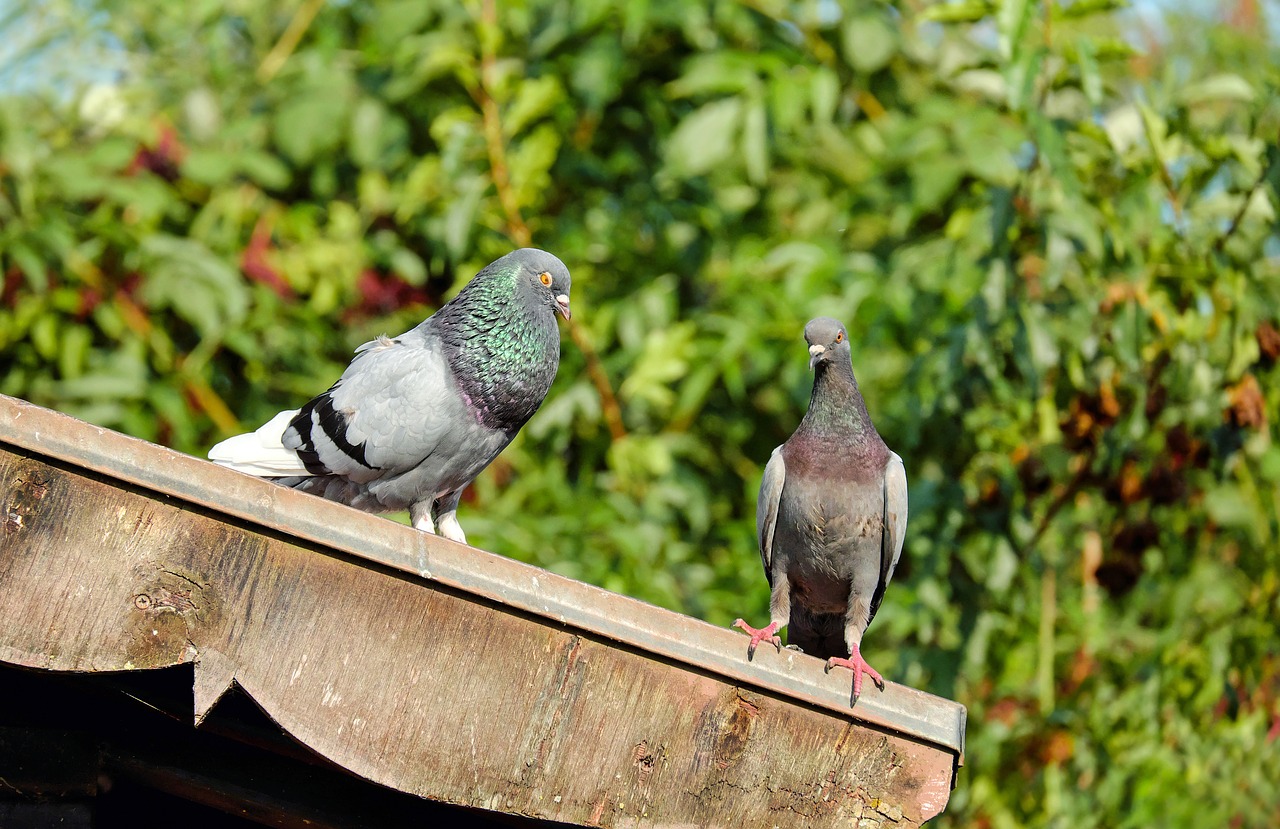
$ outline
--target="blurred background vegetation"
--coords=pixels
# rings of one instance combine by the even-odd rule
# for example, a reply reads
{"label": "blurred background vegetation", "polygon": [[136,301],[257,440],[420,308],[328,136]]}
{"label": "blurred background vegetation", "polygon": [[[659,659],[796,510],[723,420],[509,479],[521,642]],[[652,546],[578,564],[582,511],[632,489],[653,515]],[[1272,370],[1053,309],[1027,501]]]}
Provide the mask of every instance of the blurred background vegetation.
{"label": "blurred background vegetation", "polygon": [[763,462],[799,421],[810,393],[802,324],[825,313],[850,324],[857,372],[879,430],[907,462],[912,509],[904,562],[866,644],[885,676],[964,702],[970,714],[967,762],[941,826],[1273,826],[1280,822],[1280,552],[1277,359],[1280,355],[1280,95],[1276,6],[1235,0],[1195,10],[1125,9],[1115,0],[795,1],[578,0],[325,2],[321,0],[0,0],[0,391],[195,454],[328,387],[361,341],[416,325],[490,259],[529,242],[559,254],[575,275],[574,316],[557,382],[540,414],[467,496],[462,520],[475,544],[717,623],[766,616],[767,592],[754,544],[754,502]]}

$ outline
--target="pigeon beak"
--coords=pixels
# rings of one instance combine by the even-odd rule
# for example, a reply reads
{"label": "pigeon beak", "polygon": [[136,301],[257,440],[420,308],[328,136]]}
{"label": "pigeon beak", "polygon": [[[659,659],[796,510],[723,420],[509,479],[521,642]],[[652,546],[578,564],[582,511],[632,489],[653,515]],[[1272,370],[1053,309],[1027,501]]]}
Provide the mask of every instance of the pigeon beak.
{"label": "pigeon beak", "polygon": [[816,364],[822,360],[825,352],[825,346],[820,344],[816,344],[809,347],[810,358],[809,367],[811,371],[815,368]]}
{"label": "pigeon beak", "polygon": [[570,302],[569,297],[563,293],[555,297],[557,311],[563,316],[566,321],[571,319]]}

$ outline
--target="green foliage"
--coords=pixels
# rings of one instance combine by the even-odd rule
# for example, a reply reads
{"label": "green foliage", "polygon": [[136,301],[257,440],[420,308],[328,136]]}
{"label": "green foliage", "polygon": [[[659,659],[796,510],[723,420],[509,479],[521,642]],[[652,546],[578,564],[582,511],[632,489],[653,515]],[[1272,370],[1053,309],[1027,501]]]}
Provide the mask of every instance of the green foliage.
{"label": "green foliage", "polygon": [[194,453],[326,387],[362,341],[414,325],[489,260],[528,240],[561,255],[575,274],[575,335],[548,403],[467,497],[463,521],[476,544],[712,621],[765,617],[768,597],[754,545],[754,501],[763,461],[797,424],[809,396],[802,324],[819,313],[842,317],[855,333],[855,367],[878,427],[907,463],[912,505],[905,561],[866,642],[872,662],[891,677],[964,702],[970,709],[968,760],[941,826],[1269,826],[1274,820],[1280,671],[1275,622],[1280,613],[1280,447],[1275,444],[1280,346],[1279,52],[1255,31],[1172,20],[1167,41],[1138,54],[1111,2],[788,3],[587,2],[155,3],[38,3],[40,17],[99,21],[79,38],[114,43],[122,79],[0,98],[1,391]]}

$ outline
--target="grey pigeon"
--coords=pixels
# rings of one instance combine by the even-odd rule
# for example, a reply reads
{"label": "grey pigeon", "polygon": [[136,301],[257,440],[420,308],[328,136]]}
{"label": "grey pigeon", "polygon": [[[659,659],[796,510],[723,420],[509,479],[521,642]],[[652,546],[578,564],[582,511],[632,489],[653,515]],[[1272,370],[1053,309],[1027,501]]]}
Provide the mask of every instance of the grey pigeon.
{"label": "grey pigeon", "polygon": [[815,376],[809,410],[792,436],[772,453],[764,473],[757,505],[758,544],[771,591],[769,625],[758,630],[739,619],[733,624],[750,634],[749,658],[762,640],[782,647],[776,631],[789,624],[789,643],[806,653],[827,659],[826,671],[837,665],[853,670],[853,703],[860,696],[864,672],[883,690],[883,679],[859,654],[863,634],[877,611],[901,554],[908,511],[906,475],[901,458],[886,446],[871,421],[853,373],[848,333],[840,321],[822,316],[809,322],[804,331]]}
{"label": "grey pigeon", "polygon": [[211,448],[209,458],[220,464],[374,513],[408,509],[415,528],[466,543],[455,513],[463,489],[505,448],[542,403],[557,372],[561,347],[555,314],[570,319],[570,275],[562,261],[545,251],[528,248],[514,251],[485,267],[450,301],[415,328],[393,339],[382,336],[357,348],[355,358],[334,385],[298,410],[282,412],[255,432],[230,438]]}

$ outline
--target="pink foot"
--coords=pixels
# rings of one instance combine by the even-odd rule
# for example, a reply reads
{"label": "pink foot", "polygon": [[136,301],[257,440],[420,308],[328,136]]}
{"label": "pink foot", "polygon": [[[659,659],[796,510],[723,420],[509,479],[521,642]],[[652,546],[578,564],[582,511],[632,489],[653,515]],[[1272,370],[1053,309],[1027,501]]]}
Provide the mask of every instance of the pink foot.
{"label": "pink foot", "polygon": [[857,701],[861,693],[863,673],[870,676],[878,688],[882,691],[884,690],[884,681],[881,675],[870,666],[861,656],[859,649],[855,645],[849,658],[832,657],[827,661],[824,670],[829,672],[832,667],[838,666],[850,669],[853,673],[853,704]]}
{"label": "pink foot", "polygon": [[761,629],[753,628],[740,618],[733,623],[733,627],[740,628],[751,636],[748,648],[748,659],[752,658],[758,644],[762,641],[766,641],[772,644],[780,651],[782,647],[780,637],[774,634],[781,626],[777,623],[772,623]]}

